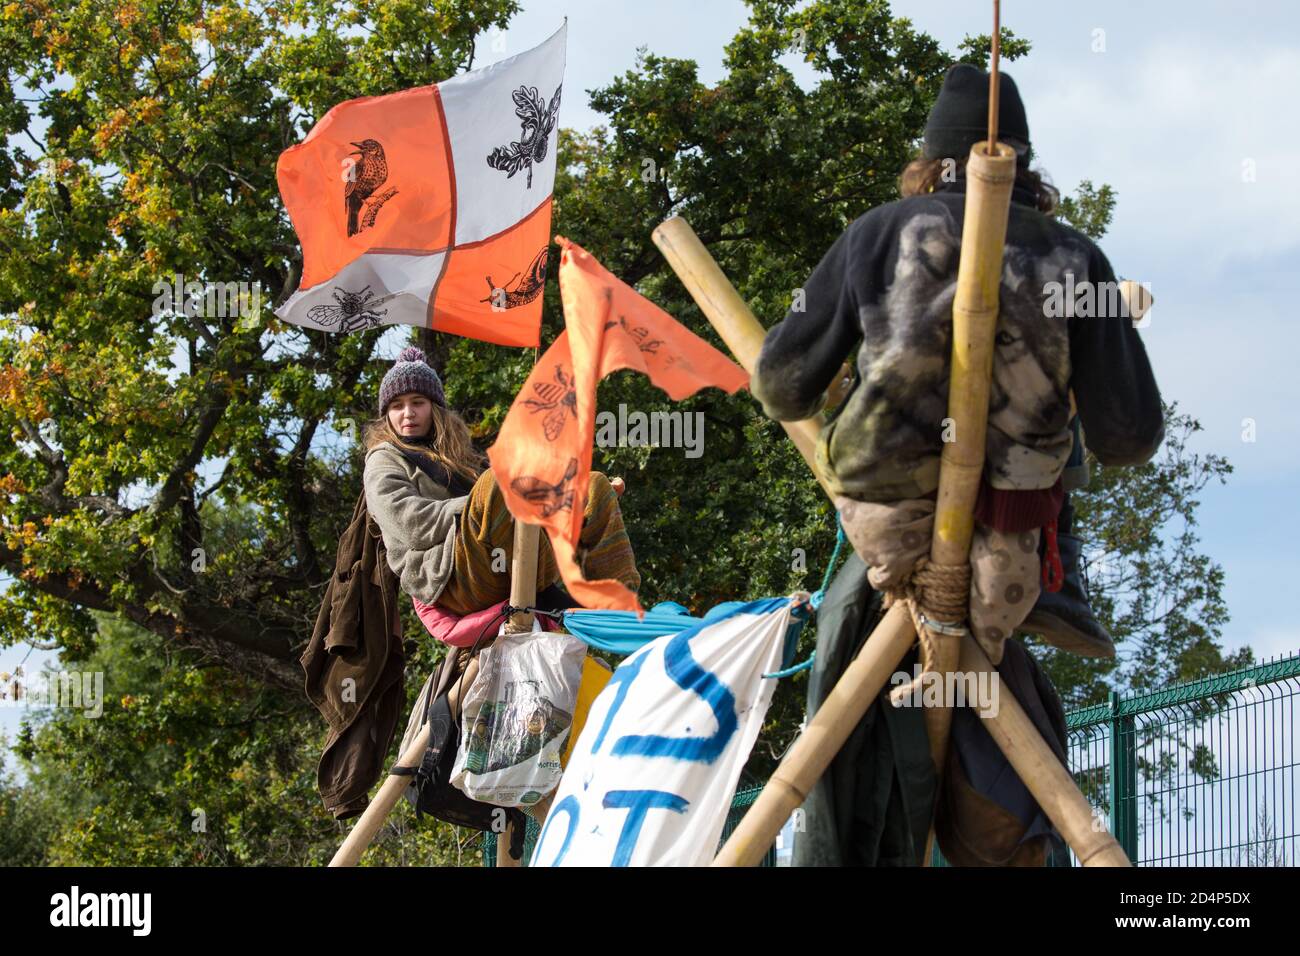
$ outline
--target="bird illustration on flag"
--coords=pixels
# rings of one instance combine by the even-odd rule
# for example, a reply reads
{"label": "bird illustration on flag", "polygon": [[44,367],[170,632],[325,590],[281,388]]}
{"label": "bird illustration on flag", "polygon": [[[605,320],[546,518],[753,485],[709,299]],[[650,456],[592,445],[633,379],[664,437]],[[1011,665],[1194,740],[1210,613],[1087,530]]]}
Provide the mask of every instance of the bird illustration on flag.
{"label": "bird illustration on flag", "polygon": [[397,192],[395,188],[387,191],[370,203],[373,194],[388,180],[388,169],[382,144],[373,139],[367,139],[359,143],[351,144],[357,147],[356,154],[360,157],[351,165],[352,175],[348,176],[344,192],[347,221],[347,232],[350,237],[359,231],[358,219],[363,205],[370,204],[364,225],[372,227],[379,208]]}
{"label": "bird illustration on flag", "polygon": [[622,368],[640,371],[676,401],[709,386],[731,393],[748,384],[748,375],[742,368],[602,267],[586,250],[562,237],[555,237],[561,248],[559,278],[566,328],[541,357],[515,399],[488,455],[507,506],[517,520],[545,527],[566,589],[583,607],[642,611],[636,595],[618,580],[585,581],[575,555],[585,512],[595,433],[596,391],[598,380]]}
{"label": "bird illustration on flag", "polygon": [[532,347],[539,345],[557,153],[558,117],[565,64],[567,23],[539,46],[487,67],[432,85],[339,103],[317,122],[303,140],[280,154],[276,174],[285,207],[303,249],[300,286],[275,312],[281,320],[304,327],[346,333],[389,324],[413,325],[505,345]]}

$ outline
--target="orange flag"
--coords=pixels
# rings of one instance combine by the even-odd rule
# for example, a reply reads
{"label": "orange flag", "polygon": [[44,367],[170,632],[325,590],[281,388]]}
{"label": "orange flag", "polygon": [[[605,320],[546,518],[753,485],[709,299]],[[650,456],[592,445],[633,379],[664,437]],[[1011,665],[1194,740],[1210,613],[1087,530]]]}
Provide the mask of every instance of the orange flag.
{"label": "orange flag", "polygon": [[595,432],[597,382],[620,368],[640,370],[676,401],[712,385],[732,394],[749,382],[746,371],[603,268],[591,254],[563,237],[555,237],[561,248],[559,279],[566,329],[539,360],[512,406],[488,456],[509,509],[517,519],[546,528],[566,588],[584,607],[644,611],[634,593],[617,580],[584,581],[575,554],[585,511]]}
{"label": "orange flag", "polygon": [[275,312],[280,319],[303,327],[345,333],[391,324],[407,324],[506,345],[534,347],[539,341],[557,152],[558,118],[566,54],[567,24],[536,48],[442,83],[339,103],[318,121],[303,141],[282,152],[277,163],[277,178],[284,204],[303,247],[301,287]]}

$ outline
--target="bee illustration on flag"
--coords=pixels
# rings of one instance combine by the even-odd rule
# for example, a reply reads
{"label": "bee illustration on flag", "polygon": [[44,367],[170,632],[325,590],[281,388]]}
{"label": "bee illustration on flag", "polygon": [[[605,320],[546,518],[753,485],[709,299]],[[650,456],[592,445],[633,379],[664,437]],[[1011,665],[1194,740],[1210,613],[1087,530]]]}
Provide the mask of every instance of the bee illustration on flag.
{"label": "bee illustration on flag", "polygon": [[514,479],[509,483],[512,489],[529,503],[541,506],[541,517],[548,517],[562,510],[572,511],[574,492],[573,482],[578,470],[577,458],[571,458],[561,481],[557,484],[552,484],[538,477],[526,475]]}
{"label": "bee illustration on flag", "polygon": [[565,373],[563,364],[557,364],[554,369],[555,382],[534,383],[533,387],[536,398],[526,398],[521,401],[534,413],[544,411],[548,412],[543,421],[544,432],[548,440],[555,441],[563,431],[570,413],[577,418],[577,397],[575,379]]}
{"label": "bee illustration on flag", "polygon": [[367,286],[358,292],[349,292],[336,286],[332,294],[337,305],[317,305],[310,310],[309,316],[313,321],[326,328],[346,332],[375,327],[387,313],[387,309],[373,309],[372,304],[378,301],[370,292],[371,287]]}

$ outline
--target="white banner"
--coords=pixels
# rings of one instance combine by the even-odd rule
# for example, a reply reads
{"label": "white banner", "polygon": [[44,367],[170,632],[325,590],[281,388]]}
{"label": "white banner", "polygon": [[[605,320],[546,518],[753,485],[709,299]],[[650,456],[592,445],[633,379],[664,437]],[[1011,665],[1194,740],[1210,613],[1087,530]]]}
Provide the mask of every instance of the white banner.
{"label": "white banner", "polygon": [[743,604],[714,619],[696,623],[676,635],[659,638],[625,659],[592,706],[534,850],[531,866],[589,866],[706,865],[714,857],[741,771],[761,729],[777,680],[761,676],[779,669],[791,619],[789,598],[771,598]]}

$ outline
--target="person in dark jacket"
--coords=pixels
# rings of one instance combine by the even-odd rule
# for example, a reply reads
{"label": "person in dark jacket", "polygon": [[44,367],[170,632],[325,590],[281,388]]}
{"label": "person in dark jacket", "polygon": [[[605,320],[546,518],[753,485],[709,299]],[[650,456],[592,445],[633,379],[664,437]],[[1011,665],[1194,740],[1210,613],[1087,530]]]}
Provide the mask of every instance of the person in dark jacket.
{"label": "person in dark jacket", "polygon": [[[817,458],[848,534],[878,589],[896,585],[928,551],[946,420],[954,300],[965,202],[964,164],[972,145],[987,134],[989,74],[971,65],[959,64],[950,69],[927,123],[921,155],[902,173],[902,199],[872,209],[854,221],[825,254],[788,313],[766,336],[750,387],[770,417],[783,421],[809,418],[824,407],[829,387],[846,355],[860,341],[854,386],[817,443]],[[1035,622],[1046,638],[1071,650],[1111,657],[1114,645],[1092,615],[1079,574],[1079,548],[1060,535],[1065,587],[1040,602],[1040,529],[1068,521],[1062,473],[1072,454],[1081,461],[1082,437],[1104,465],[1127,465],[1148,462],[1163,441],[1163,410],[1152,370],[1108,259],[1088,237],[1051,215],[1057,195],[1029,166],[1030,140],[1024,108],[1011,77],[1000,74],[999,140],[1017,149],[1018,165],[1006,236],[983,481],[975,511],[970,618],[974,635],[997,664],[1003,642],[1036,607]],[[1082,429],[1072,428],[1071,391]]]}

